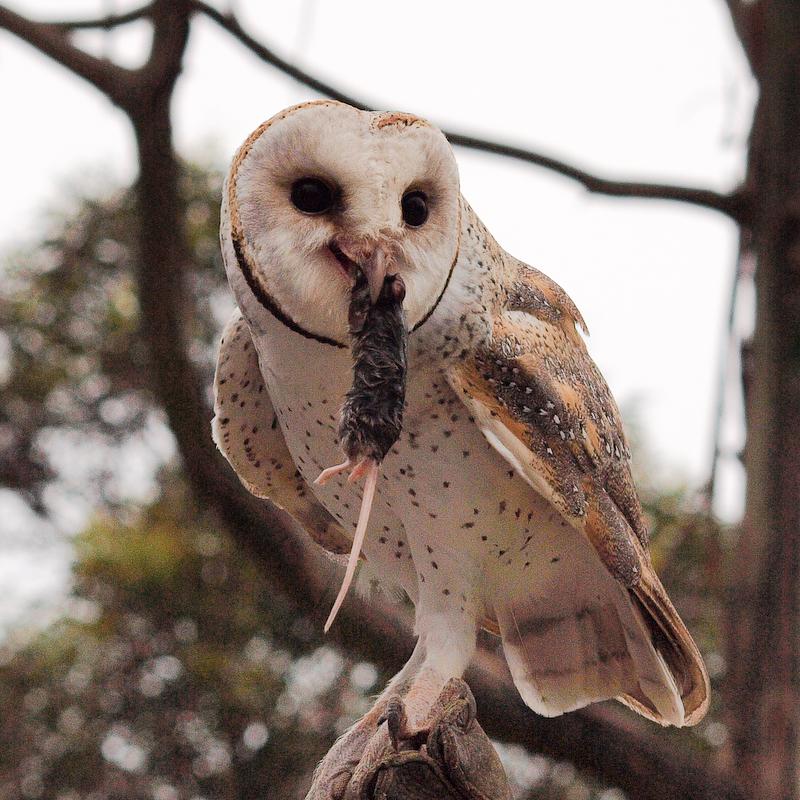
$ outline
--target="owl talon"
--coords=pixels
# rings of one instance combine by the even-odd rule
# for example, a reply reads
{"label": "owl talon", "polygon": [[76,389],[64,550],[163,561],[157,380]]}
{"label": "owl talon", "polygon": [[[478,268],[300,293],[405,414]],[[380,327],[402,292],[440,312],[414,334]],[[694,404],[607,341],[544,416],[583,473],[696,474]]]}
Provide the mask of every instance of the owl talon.
{"label": "owl talon", "polygon": [[425,742],[429,733],[429,728],[411,728],[409,724],[404,702],[399,696],[394,696],[389,699],[385,710],[379,721],[379,725],[386,721],[389,737],[396,752],[401,752],[400,742],[411,743],[416,750]]}
{"label": "owl talon", "polygon": [[383,715],[379,719],[379,726],[385,722],[387,725],[388,732],[395,751],[399,751],[399,743],[403,732],[407,725],[407,717],[404,704],[399,696],[394,696],[389,699]]}

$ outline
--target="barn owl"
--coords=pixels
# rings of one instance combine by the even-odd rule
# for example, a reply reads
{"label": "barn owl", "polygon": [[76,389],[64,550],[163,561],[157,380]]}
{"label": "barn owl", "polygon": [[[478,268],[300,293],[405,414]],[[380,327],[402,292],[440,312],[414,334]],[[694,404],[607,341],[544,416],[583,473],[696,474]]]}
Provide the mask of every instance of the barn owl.
{"label": "barn owl", "polygon": [[411,659],[349,738],[363,743],[364,726],[381,718],[390,697],[403,698],[409,728],[420,723],[440,689],[469,665],[481,626],[499,635],[514,683],[529,708],[548,717],[613,697],[662,725],[696,724],[708,710],[709,684],[701,655],[650,564],[645,521],[629,469],[630,454],[614,400],[584,344],[585,323],[570,297],[551,279],[503,251],[460,194],[456,158],[441,131],[411,114],[365,112],[334,101],[315,101],[284,110],[254,130],[235,155],[223,191],[221,242],[227,276],[238,307],[223,333],[215,381],[214,439],[249,490],[288,510],[323,547],[336,551],[353,537],[363,489],[340,474],[324,485],[313,484],[322,469],[341,460],[336,437],[338,412],[352,376],[348,343],[349,264],[359,264],[376,287],[386,274],[399,274],[405,285],[404,313],[408,331],[408,372],[403,433],[381,464],[369,528],[363,546],[363,569],[386,586],[398,587],[414,602],[417,643]]}

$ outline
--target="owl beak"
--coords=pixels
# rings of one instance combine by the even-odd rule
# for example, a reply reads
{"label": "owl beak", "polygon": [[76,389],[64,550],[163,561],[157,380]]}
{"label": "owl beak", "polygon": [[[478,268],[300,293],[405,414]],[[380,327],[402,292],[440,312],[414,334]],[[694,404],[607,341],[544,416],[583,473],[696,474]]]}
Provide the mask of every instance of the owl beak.
{"label": "owl beak", "polygon": [[378,246],[361,261],[360,266],[367,280],[370,292],[371,303],[374,305],[380,295],[387,272],[387,268],[389,260],[384,249]]}
{"label": "owl beak", "polygon": [[370,247],[361,246],[356,248],[351,248],[341,242],[332,242],[329,246],[333,254],[346,271],[354,278],[354,269],[362,270],[369,287],[371,302],[374,305],[380,295],[391,259],[387,247],[381,244],[376,244]]}

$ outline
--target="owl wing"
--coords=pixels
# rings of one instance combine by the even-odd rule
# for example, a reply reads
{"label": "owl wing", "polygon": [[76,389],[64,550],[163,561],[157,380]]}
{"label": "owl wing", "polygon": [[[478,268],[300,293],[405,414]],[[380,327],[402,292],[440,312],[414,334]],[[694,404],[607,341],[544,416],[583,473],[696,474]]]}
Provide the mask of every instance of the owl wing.
{"label": "owl wing", "polygon": [[308,532],[317,543],[333,554],[348,554],[352,541],[338,523],[316,499],[297,470],[282,433],[262,376],[249,328],[240,311],[236,309],[223,330],[214,381],[214,417],[212,423],[212,434],[215,442],[246,488],[257,497],[268,499],[287,513]]}
{"label": "owl wing", "polygon": [[[449,380],[489,441],[539,494],[543,495],[571,526],[587,538],[606,568],[621,585],[644,622],[657,655],[665,662],[683,705],[683,725],[701,720],[708,706],[709,682],[699,651],[669,599],[650,562],[645,521],[630,471],[630,455],[617,406],[576,327],[586,328],[574,303],[558,285],[536,270],[508,257],[505,301],[493,317],[493,335],[450,371]],[[644,696],[628,690],[618,698],[641,713],[660,722],[670,721]],[[602,640],[594,660],[603,660]]]}

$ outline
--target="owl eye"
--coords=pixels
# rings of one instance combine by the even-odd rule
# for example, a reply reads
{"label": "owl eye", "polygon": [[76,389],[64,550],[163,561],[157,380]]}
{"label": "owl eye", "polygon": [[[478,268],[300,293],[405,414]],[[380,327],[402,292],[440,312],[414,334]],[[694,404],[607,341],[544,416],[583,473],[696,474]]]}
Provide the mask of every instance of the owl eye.
{"label": "owl eye", "polygon": [[416,190],[407,192],[403,195],[401,203],[403,220],[409,225],[414,227],[418,227],[424,224],[428,217],[428,205],[427,196],[421,191]]}
{"label": "owl eye", "polygon": [[330,186],[320,179],[312,177],[303,177],[294,182],[291,191],[291,200],[295,207],[302,212],[308,214],[320,214],[330,210],[334,203],[334,193]]}

